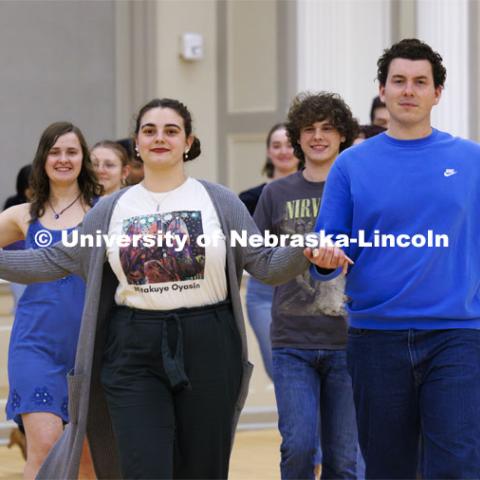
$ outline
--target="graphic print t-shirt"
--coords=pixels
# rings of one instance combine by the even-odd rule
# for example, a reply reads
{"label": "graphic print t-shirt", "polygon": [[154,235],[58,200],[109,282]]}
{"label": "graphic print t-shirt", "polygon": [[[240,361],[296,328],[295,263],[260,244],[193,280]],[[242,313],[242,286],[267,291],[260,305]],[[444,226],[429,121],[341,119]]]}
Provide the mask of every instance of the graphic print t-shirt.
{"label": "graphic print t-shirt", "polygon": [[[338,316],[343,302],[344,276],[328,282],[313,281],[308,270],[293,280],[275,288],[272,310],[271,338],[273,347],[286,347],[312,349],[333,349],[344,348],[347,336],[347,326],[345,316]],[[274,234],[305,234],[313,231],[318,213],[325,182],[310,182],[305,179],[301,171],[268,184],[264,189],[255,210],[254,218],[261,232],[268,230]]]}
{"label": "graphic print t-shirt", "polygon": [[207,192],[201,183],[189,177],[183,184],[174,190],[164,193],[154,193],[146,190],[142,184],[135,185],[122,196],[115,207],[109,227],[109,239],[116,239],[107,248],[108,260],[119,281],[115,297],[116,304],[134,308],[150,310],[166,310],[215,304],[227,298],[227,284],[225,268],[226,247],[217,213]]}

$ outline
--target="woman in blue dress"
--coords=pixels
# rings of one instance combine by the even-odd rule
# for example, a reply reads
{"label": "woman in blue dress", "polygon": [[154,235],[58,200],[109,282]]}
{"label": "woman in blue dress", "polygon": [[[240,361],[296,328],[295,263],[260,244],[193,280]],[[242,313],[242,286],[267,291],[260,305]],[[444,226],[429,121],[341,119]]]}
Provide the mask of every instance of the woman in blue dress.
{"label": "woman in blue dress", "polygon": [[[66,376],[67,372],[73,368],[85,292],[84,284],[80,277],[69,275],[56,281],[29,285],[18,305],[10,341],[8,365],[9,383],[9,396],[7,404],[7,418],[13,420],[24,428],[27,440],[27,460],[24,472],[24,479],[33,479],[49,451],[63,431],[63,425],[69,421]],[[63,231],[69,232],[79,224],[101,190],[96,181],[86,142],[80,130],[72,124],[65,122],[57,122],[50,125],[42,134],[34,160],[31,179],[32,196],[31,202],[11,207],[0,214],[0,247],[25,238],[26,248],[43,248],[60,240]]]}

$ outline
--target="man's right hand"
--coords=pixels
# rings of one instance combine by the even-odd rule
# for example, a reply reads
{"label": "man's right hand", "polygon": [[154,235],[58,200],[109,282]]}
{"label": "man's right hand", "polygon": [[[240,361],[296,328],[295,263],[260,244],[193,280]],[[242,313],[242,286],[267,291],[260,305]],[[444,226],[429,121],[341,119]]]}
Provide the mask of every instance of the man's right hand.
{"label": "man's right hand", "polygon": [[331,270],[335,270],[338,268],[342,268],[343,274],[347,274],[349,265],[353,265],[354,263],[340,248],[332,246],[325,246],[327,247],[307,248],[304,250],[304,254],[307,259],[318,267],[324,269]]}

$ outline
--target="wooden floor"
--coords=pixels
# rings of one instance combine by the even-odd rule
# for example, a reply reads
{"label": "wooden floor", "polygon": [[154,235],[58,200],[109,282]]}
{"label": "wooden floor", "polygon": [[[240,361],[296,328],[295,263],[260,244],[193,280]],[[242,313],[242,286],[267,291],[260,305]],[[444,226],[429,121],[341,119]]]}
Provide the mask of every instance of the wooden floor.
{"label": "wooden floor", "polygon": [[[271,480],[279,478],[279,452],[280,438],[278,432],[274,430],[239,432],[237,433],[231,461],[230,476],[230,480]],[[22,472],[24,463],[18,448],[8,449],[4,446],[0,446],[0,480],[18,480],[22,479]]]}
{"label": "wooden floor", "polygon": [[24,462],[22,457],[18,448],[7,449],[7,446],[0,446],[0,480],[13,480],[22,479],[22,474]]}
{"label": "wooden floor", "polygon": [[236,438],[231,460],[230,469],[230,479],[235,480],[271,480],[280,478],[279,468],[280,456],[280,436],[277,430],[265,430],[261,431],[237,432]]}

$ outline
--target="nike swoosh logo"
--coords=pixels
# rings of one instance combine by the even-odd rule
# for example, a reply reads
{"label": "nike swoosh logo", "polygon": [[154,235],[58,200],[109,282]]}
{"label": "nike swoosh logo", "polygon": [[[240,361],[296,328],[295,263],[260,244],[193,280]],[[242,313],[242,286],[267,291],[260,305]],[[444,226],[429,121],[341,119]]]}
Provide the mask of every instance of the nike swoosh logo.
{"label": "nike swoosh logo", "polygon": [[450,169],[446,169],[444,172],[444,176],[447,177],[449,177],[458,173],[456,170]]}

